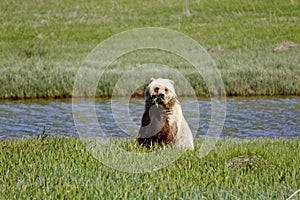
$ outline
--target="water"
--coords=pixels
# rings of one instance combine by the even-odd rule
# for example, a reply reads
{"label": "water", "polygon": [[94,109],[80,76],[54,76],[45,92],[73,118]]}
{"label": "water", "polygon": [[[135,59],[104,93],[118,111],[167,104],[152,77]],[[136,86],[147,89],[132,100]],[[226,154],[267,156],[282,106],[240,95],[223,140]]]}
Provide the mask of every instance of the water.
{"label": "water", "polygon": [[[227,114],[221,136],[233,138],[274,137],[283,137],[300,136],[300,97],[272,98],[254,97],[256,98],[227,98]],[[43,133],[44,129],[47,134],[57,136],[61,135],[70,136],[77,136],[77,130],[75,126],[72,111],[72,102],[70,98],[69,100],[61,100],[9,101],[0,101],[0,139],[20,137],[35,137]],[[139,127],[144,108],[144,99],[132,99],[128,107],[124,105],[124,101],[121,99],[116,102],[117,107],[119,111],[124,113],[129,110],[129,117],[116,115],[114,119],[111,109],[111,102],[107,99],[97,99],[95,104],[97,119],[100,126],[106,135],[114,137],[135,137]],[[186,98],[181,100],[184,115],[191,128],[194,135],[199,136],[205,135],[208,129],[210,120],[211,106],[210,99],[203,99],[197,100]],[[88,108],[93,105],[90,101],[83,106]],[[90,113],[85,113],[85,117],[88,119],[93,115]],[[115,118],[122,123],[119,128],[115,121]],[[195,107],[190,105],[199,105],[199,111]],[[87,131],[89,127],[84,127]]]}

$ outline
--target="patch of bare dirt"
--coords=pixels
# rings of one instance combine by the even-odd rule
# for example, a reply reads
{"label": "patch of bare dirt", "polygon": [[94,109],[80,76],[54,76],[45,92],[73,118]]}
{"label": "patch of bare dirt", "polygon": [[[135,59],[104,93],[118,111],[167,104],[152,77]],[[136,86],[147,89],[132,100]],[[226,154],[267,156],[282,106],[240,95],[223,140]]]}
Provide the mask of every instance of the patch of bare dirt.
{"label": "patch of bare dirt", "polygon": [[298,44],[291,42],[284,42],[278,45],[271,50],[274,52],[279,52],[288,51],[297,47],[298,45]]}
{"label": "patch of bare dirt", "polygon": [[255,156],[243,155],[245,156],[241,156],[235,157],[229,160],[227,160],[226,165],[227,163],[227,167],[231,167],[238,166],[245,164],[253,164],[258,163],[261,159],[259,157]]}

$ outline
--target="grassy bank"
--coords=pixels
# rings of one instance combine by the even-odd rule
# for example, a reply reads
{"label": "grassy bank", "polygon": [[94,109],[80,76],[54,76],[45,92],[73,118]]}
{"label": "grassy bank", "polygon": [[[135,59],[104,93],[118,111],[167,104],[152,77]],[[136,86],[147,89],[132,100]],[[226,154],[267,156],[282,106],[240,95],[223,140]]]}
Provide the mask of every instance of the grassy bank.
{"label": "grassy bank", "polygon": [[[176,161],[168,167],[150,173],[134,174],[116,171],[103,165],[89,154],[78,139],[52,138],[40,139],[0,140],[0,188],[1,198],[8,199],[24,199],[28,198],[45,199],[91,199],[95,198],[112,199],[132,198],[141,199],[202,199],[285,199],[295,192],[300,186],[299,156],[300,138],[288,139],[280,139],[238,140],[220,139],[215,148],[204,159],[199,159],[195,152],[186,152]],[[129,147],[135,151],[142,151],[137,147],[135,147],[133,141],[119,140],[118,144]],[[196,148],[200,144],[202,140],[196,139]]]}
{"label": "grassy bank", "polygon": [[[0,1],[1,10],[0,17],[1,26],[0,37],[0,98],[71,97],[75,75],[81,63],[92,49],[99,43],[113,35],[130,29],[148,26],[163,27],[182,32],[199,42],[210,53],[222,75],[227,95],[300,95],[300,47],[300,33],[299,23],[300,11],[300,2],[280,0],[270,1],[207,0],[195,1],[158,1],[144,2],[132,0],[124,1],[99,2],[93,1],[85,2],[68,0],[59,2],[45,1]],[[97,92],[97,96],[109,96],[113,89],[115,81],[123,74],[122,65],[134,65],[139,63],[135,56],[114,64],[120,68],[113,72],[108,71],[105,77],[100,82]],[[206,96],[208,92],[202,79],[191,70],[184,74],[195,89],[197,95]],[[167,58],[166,64],[176,65],[179,70],[185,68],[184,63],[177,63]],[[141,58],[145,59],[150,55],[146,54]]]}

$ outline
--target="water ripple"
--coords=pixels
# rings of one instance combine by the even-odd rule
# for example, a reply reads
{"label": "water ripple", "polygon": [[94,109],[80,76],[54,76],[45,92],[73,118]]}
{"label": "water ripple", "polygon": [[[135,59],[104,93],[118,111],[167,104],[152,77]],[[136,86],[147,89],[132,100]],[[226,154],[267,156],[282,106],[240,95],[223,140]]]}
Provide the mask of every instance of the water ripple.
{"label": "water ripple", "polygon": [[[223,137],[243,138],[254,137],[279,137],[300,136],[300,97],[272,98],[254,97],[256,98],[227,98],[227,114],[222,134]],[[77,136],[72,113],[72,104],[71,100],[37,100],[35,101],[0,101],[0,138],[23,137],[35,137],[43,132],[44,126],[47,134],[56,135]],[[198,130],[192,134],[202,136],[206,134],[210,120],[211,108],[211,104],[210,99],[199,99],[196,103],[195,99],[183,98],[181,102],[183,108],[183,112],[192,130]],[[132,137],[132,134],[126,134],[119,128],[114,120],[111,110],[111,104],[109,100],[105,99],[98,99],[95,106],[99,124],[106,135],[117,137]],[[128,126],[139,127],[144,107],[144,99],[132,99],[129,106],[130,116]],[[120,98],[120,109],[125,112],[129,109],[122,106],[122,101]],[[195,105],[199,106],[200,113],[196,112]],[[91,101],[84,106],[93,106]]]}

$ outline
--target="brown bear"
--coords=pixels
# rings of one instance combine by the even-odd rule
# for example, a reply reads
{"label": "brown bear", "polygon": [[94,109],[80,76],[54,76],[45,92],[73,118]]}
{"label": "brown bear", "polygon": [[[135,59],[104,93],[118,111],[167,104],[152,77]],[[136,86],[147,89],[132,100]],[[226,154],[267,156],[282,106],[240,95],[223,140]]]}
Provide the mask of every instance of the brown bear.
{"label": "brown bear", "polygon": [[153,144],[158,143],[177,148],[194,150],[193,137],[191,131],[182,113],[181,106],[176,95],[174,87],[174,83],[172,80],[159,78],[157,79],[151,78],[150,82],[145,92],[145,99],[146,97],[145,106],[145,110],[142,119],[142,123],[139,131],[138,142],[141,145],[149,147]]}

